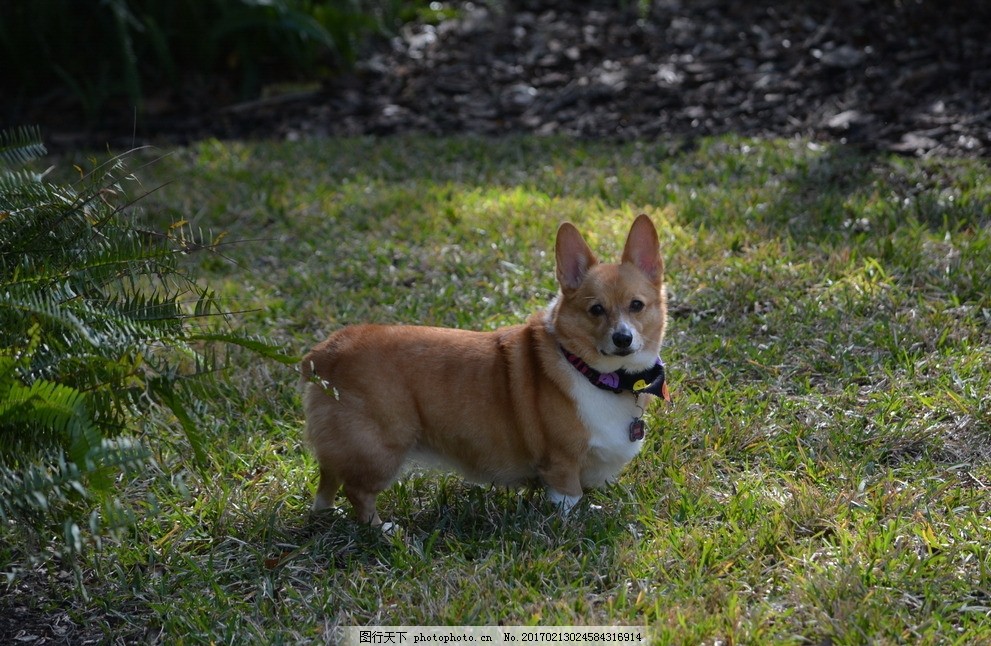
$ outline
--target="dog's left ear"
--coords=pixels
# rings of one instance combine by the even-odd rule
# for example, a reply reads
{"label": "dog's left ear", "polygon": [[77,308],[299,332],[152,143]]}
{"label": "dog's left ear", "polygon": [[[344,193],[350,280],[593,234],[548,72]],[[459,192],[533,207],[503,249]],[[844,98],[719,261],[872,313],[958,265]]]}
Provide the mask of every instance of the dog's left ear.
{"label": "dog's left ear", "polygon": [[623,251],[622,262],[635,265],[656,284],[660,284],[663,280],[664,267],[659,248],[659,240],[653,223],[646,214],[640,214],[635,220],[631,228]]}

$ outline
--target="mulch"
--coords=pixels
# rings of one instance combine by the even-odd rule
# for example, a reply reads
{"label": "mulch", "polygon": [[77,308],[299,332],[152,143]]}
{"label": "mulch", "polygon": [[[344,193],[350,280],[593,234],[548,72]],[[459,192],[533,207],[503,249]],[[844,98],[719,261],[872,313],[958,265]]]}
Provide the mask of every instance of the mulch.
{"label": "mulch", "polygon": [[458,17],[436,24],[408,24],[396,37],[373,44],[355,70],[315,89],[242,102],[171,100],[136,117],[127,110],[86,131],[45,124],[56,147],[87,145],[129,146],[149,142],[184,143],[203,138],[288,138],[426,133],[431,135],[528,133],[614,140],[694,139],[727,133],[759,137],[802,137],[912,155],[985,157],[991,147],[991,4],[958,0],[864,0],[745,2],[734,0],[678,0],[583,2],[572,0],[461,2]]}
{"label": "mulch", "polygon": [[693,138],[729,133],[753,136],[801,136],[905,153],[980,156],[991,150],[991,13],[985,3],[839,0],[832,2],[743,2],[717,0],[651,2],[649,12],[637,12],[636,3],[518,2],[502,13],[481,5],[466,5],[462,19],[438,25],[409,27],[386,51],[373,54],[350,83],[338,84],[322,104],[308,106],[304,120],[282,124],[284,134],[385,134],[408,131],[440,134],[465,131],[496,135],[515,132],[615,139]]}

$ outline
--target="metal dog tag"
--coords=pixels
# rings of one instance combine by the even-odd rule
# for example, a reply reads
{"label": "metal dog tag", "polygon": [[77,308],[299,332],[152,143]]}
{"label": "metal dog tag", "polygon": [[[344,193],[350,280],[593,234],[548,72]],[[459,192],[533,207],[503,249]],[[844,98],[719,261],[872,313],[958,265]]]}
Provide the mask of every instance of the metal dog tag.
{"label": "metal dog tag", "polygon": [[636,418],[631,424],[629,430],[631,443],[644,439],[647,428],[646,423],[640,418]]}

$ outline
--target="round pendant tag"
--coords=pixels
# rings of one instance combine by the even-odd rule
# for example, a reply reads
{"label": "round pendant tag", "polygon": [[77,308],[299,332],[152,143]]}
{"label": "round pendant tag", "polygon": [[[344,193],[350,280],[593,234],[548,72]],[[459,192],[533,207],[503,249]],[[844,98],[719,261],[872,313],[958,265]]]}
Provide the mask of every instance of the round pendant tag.
{"label": "round pendant tag", "polygon": [[638,418],[631,423],[629,431],[630,433],[630,441],[633,442],[639,441],[644,439],[646,431],[646,424],[643,420]]}

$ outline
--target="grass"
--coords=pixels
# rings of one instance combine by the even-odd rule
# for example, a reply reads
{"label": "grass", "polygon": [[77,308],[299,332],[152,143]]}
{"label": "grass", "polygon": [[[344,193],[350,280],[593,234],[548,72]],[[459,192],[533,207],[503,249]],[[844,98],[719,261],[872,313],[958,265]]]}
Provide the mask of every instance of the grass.
{"label": "grass", "polygon": [[410,322],[486,329],[520,321],[554,294],[552,238],[560,220],[574,220],[603,258],[617,255],[633,214],[649,212],[658,226],[667,263],[672,313],[665,350],[675,402],[651,410],[647,446],[614,487],[588,496],[566,523],[552,513],[539,493],[471,486],[450,475],[414,473],[380,497],[380,512],[402,528],[392,536],[354,525],[347,517],[311,518],[307,509],[316,483],[315,465],[300,443],[301,411],[293,371],[244,355],[222,386],[223,396],[204,404],[201,418],[212,443],[211,464],[200,469],[164,420],[151,420],[143,432],[157,453],[151,470],[120,486],[119,499],[135,512],[135,528],[91,547],[73,564],[79,577],[59,576],[69,565],[57,559],[9,577],[8,589],[39,618],[67,615],[80,632],[114,641],[215,643],[331,641],[337,626],[380,624],[648,624],[656,643],[960,643],[991,642],[991,398],[991,172],[985,162],[887,157],[801,141],[705,139],[690,147],[662,143],[613,145],[554,139],[408,138],[277,143],[204,143],[175,151],[143,173],[146,190],[170,182],[144,200],[150,217],[229,233],[228,262],[205,261],[200,272],[241,315],[241,325],[301,353],[334,328],[356,321]]}

